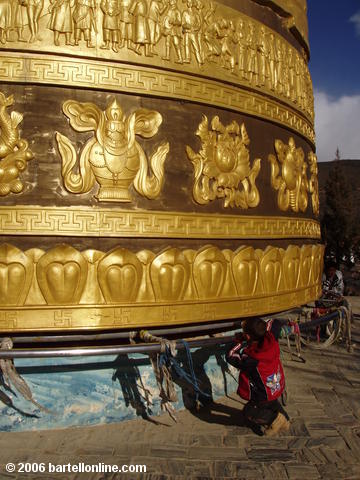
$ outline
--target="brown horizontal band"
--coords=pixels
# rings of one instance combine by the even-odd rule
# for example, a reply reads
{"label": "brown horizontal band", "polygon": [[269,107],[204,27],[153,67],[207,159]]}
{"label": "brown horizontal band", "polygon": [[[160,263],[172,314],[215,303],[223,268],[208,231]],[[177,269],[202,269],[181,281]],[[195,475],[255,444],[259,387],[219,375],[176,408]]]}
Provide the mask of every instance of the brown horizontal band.
{"label": "brown horizontal band", "polygon": [[60,57],[41,54],[15,53],[1,53],[0,81],[5,82],[44,84],[51,86],[61,86],[97,89],[149,96],[182,100],[223,108],[246,114],[279,124],[284,127],[289,129],[305,138],[314,146],[315,142],[315,136],[312,122],[296,110],[282,102],[265,95],[233,85],[209,79],[178,72],[167,71],[154,67],[149,67],[142,65],[137,66],[87,59]]}

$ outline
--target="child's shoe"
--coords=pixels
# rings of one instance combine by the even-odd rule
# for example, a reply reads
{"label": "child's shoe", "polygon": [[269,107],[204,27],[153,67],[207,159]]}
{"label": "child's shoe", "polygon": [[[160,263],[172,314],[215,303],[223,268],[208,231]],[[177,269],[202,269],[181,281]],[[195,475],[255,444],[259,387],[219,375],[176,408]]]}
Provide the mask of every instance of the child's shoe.
{"label": "child's shoe", "polygon": [[290,423],[283,414],[279,412],[277,416],[270,426],[266,428],[264,434],[267,436],[273,436],[278,434],[279,432],[284,431],[288,431],[290,427]]}

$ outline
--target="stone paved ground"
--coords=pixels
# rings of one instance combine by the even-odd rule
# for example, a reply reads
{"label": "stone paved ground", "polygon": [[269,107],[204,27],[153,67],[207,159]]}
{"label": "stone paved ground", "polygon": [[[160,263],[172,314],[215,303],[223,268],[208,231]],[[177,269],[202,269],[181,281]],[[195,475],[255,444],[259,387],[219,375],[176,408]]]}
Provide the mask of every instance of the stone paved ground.
{"label": "stone paved ground", "polygon": [[[130,479],[135,478],[154,480],[181,479],[310,479],[360,479],[360,319],[354,322],[353,336],[354,354],[348,354],[344,346],[337,346],[325,351],[304,351],[305,364],[290,360],[285,352],[285,363],[289,396],[287,410],[292,419],[290,433],[274,438],[258,437],[241,425],[241,404],[236,395],[219,400],[212,409],[206,409],[195,415],[187,411],[179,412],[178,423],[174,424],[167,416],[160,416],[158,425],[142,420],[131,421],[120,424],[42,432],[0,433],[0,479],[14,478],[69,480],[81,479],[94,480]],[[129,474],[42,474],[6,474],[4,466],[10,462],[41,462],[57,464],[77,464],[81,461],[92,466],[100,462],[106,464],[141,464],[147,466],[147,474],[136,476]],[[354,299],[355,312],[360,313],[360,299]]]}

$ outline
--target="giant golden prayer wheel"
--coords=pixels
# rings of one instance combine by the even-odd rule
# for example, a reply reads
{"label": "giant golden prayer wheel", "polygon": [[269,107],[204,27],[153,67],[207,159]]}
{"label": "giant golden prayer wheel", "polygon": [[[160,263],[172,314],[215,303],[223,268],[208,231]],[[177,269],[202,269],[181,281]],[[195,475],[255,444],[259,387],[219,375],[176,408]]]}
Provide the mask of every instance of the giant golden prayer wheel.
{"label": "giant golden prayer wheel", "polygon": [[314,142],[312,84],[308,69],[306,1],[198,0],[31,0],[0,0],[0,219],[1,231],[0,260],[0,330],[4,332],[44,330],[106,329],[193,323],[267,314],[291,308],[319,297],[323,251],[320,240],[317,170]]}

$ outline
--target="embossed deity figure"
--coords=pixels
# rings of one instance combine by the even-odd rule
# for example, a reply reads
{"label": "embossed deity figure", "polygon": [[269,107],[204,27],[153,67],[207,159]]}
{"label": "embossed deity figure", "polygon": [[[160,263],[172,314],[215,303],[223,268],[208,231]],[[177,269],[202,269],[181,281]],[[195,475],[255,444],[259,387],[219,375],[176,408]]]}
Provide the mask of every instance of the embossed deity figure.
{"label": "embossed deity figure", "polygon": [[8,38],[8,33],[11,26],[11,7],[10,0],[0,0],[0,41],[3,45],[7,42]]}
{"label": "embossed deity figure", "polygon": [[119,40],[119,21],[120,9],[119,0],[102,0],[100,4],[101,9],[103,13],[103,32],[104,44],[100,47],[103,49],[110,49],[110,40],[111,42],[111,46],[114,52],[118,52]]}
{"label": "embossed deity figure", "polygon": [[126,48],[133,49],[132,34],[132,23],[133,21],[132,16],[129,12],[129,8],[130,0],[120,0],[120,5],[119,24],[121,40],[120,43],[120,48],[123,48],[126,44]]}
{"label": "embossed deity figure", "polygon": [[161,0],[151,0],[149,8],[148,20],[150,35],[150,42],[149,53],[152,55],[157,55],[155,48],[161,37],[161,17],[165,11],[166,7]]}
{"label": "embossed deity figure", "polygon": [[96,28],[95,7],[95,0],[76,0],[75,6],[73,14],[73,18],[75,27],[75,45],[79,45],[82,33],[89,49],[94,47],[91,42],[91,33],[93,29],[96,34],[97,30]]}
{"label": "embossed deity figure", "polygon": [[214,3],[210,1],[209,8],[204,16],[204,26],[203,24],[204,32],[204,42],[207,49],[207,59],[211,61],[215,61],[219,59],[221,54],[220,31],[219,22],[216,21],[215,15],[216,7]]}
{"label": "embossed deity figure", "polygon": [[166,46],[165,44],[166,52],[163,58],[165,60],[170,60],[170,55],[171,45],[173,45],[177,56],[175,63],[183,63],[183,60],[181,50],[182,26],[181,14],[177,6],[177,0],[169,0],[169,4],[163,18],[163,34],[166,40]]}
{"label": "embossed deity figure", "polygon": [[133,17],[133,42],[135,46],[134,52],[141,55],[141,48],[143,45],[145,52],[145,56],[150,56],[149,52],[150,38],[150,33],[149,29],[148,16],[147,5],[146,0],[133,0],[132,4],[130,5],[129,12]]}
{"label": "embossed deity figure", "polygon": [[40,16],[42,12],[44,5],[44,0],[26,0],[27,15],[28,19],[29,27],[31,35],[29,41],[31,44],[37,40],[42,40],[39,36],[39,24]]}
{"label": "embossed deity figure", "polygon": [[258,84],[259,86],[263,86],[265,85],[266,73],[266,58],[265,56],[267,52],[266,50],[265,29],[266,28],[262,27],[261,26],[259,35],[257,39],[257,54],[259,70],[258,80]]}
{"label": "embossed deity figure", "polygon": [[232,21],[229,21],[225,19],[221,19],[219,23],[219,33],[218,33],[221,43],[221,54],[222,66],[225,68],[230,68],[231,71],[234,72],[235,66],[235,60],[234,49],[236,44],[236,40],[235,29]]}
{"label": "embossed deity figure", "polygon": [[[162,143],[150,159],[150,164],[141,146],[136,140],[136,134],[145,138],[151,138],[157,133],[162,121],[162,116],[158,112],[145,109],[139,109],[126,118],[118,102],[114,100],[108,106],[104,112],[92,103],[84,103],[68,100],[63,105],[63,111],[70,121],[71,126],[79,132],[94,131],[96,136],[88,140],[81,153],[79,174],[73,173],[73,168],[77,162],[77,154],[69,139],[57,132],[56,137],[62,159],[62,174],[66,189],[73,193],[87,193],[92,189],[96,181],[101,186],[96,199],[103,201],[130,202],[129,188],[132,183],[139,194],[151,199],[156,198],[160,193],[164,178],[164,164],[169,148],[169,143]],[[150,167],[153,173],[149,173]]]}
{"label": "embossed deity figure", "polygon": [[193,50],[196,60],[200,66],[205,62],[202,55],[202,49],[200,41],[200,34],[202,27],[202,22],[201,17],[197,8],[195,0],[187,0],[187,9],[183,11],[182,18],[182,28],[184,36],[184,44],[185,50],[184,63],[191,63],[191,51]]}
{"label": "embossed deity figure", "polygon": [[22,0],[11,0],[11,29],[17,33],[17,40],[21,42],[26,42],[25,38],[23,37],[24,23],[24,17],[25,11],[24,6]]}
{"label": "embossed deity figure", "polygon": [[258,58],[255,43],[256,36],[254,23],[250,22],[249,24],[248,33],[246,41],[247,47],[247,63],[248,79],[251,84],[258,85],[258,70],[259,72],[258,63]]}
{"label": "embossed deity figure", "polygon": [[236,52],[235,56],[237,65],[238,65],[238,69],[242,78],[246,80],[246,48],[245,39],[246,41],[245,32],[245,27],[244,22],[242,19],[238,21],[236,28],[235,39],[237,45],[236,48]]}
{"label": "embossed deity figure", "polygon": [[71,10],[70,0],[50,0],[50,5],[49,9],[51,16],[50,15],[49,29],[54,31],[54,45],[59,46],[61,41],[59,40],[60,34],[65,34],[65,41],[66,45],[73,45],[71,40],[71,36],[73,31],[73,24]]}

